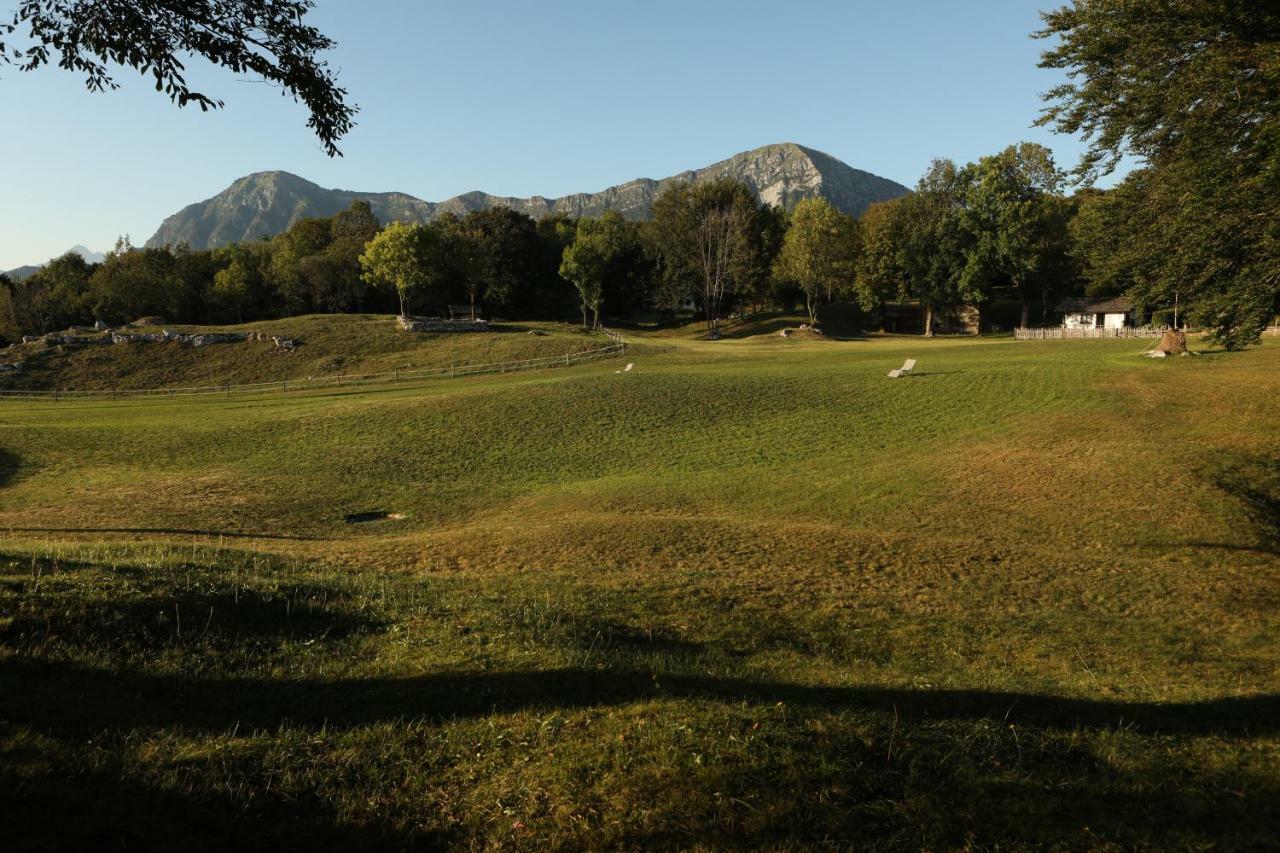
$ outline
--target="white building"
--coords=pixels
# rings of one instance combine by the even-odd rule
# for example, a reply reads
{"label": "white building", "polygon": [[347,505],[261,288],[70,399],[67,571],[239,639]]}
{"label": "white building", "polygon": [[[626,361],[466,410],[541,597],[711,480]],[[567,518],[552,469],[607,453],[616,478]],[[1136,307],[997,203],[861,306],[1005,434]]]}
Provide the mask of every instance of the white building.
{"label": "white building", "polygon": [[1070,329],[1105,328],[1109,329],[1126,327],[1133,324],[1133,308],[1130,300],[1122,298],[1073,298],[1062,301],[1056,310],[1063,314],[1063,328]]}

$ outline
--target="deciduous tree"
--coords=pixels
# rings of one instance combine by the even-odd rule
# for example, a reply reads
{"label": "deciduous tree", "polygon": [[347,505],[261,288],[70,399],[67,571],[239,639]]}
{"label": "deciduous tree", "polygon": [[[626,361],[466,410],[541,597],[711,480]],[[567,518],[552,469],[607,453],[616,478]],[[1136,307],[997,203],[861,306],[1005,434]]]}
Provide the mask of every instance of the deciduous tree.
{"label": "deciduous tree", "polygon": [[982,159],[967,169],[962,206],[963,222],[971,237],[961,281],[964,290],[971,296],[987,296],[996,286],[1009,285],[1017,293],[1021,306],[1021,326],[1028,326],[1032,293],[1044,291],[1053,253],[1062,251],[1066,225],[1056,198],[1061,178],[1048,148],[1034,143],[1021,143]]}
{"label": "deciduous tree", "polygon": [[818,306],[821,301],[829,301],[838,293],[852,290],[859,247],[857,223],[850,217],[837,210],[824,198],[803,199],[791,213],[789,228],[774,266],[779,276],[797,283],[804,293],[810,324],[816,323]]}
{"label": "deciduous tree", "polygon": [[593,327],[599,328],[599,313],[607,282],[611,274],[616,274],[621,261],[630,248],[627,224],[616,211],[608,211],[599,218],[587,218],[578,221],[573,242],[565,248],[559,274],[575,285],[580,296],[583,324],[587,326],[587,312],[592,311]]}
{"label": "deciduous tree", "polygon": [[1078,0],[1044,15],[1045,28],[1036,35],[1056,42],[1042,57],[1041,66],[1070,72],[1072,80],[1051,90],[1040,122],[1064,133],[1082,134],[1090,144],[1074,174],[1085,183],[1113,170],[1126,155],[1136,157],[1143,166],[1126,178],[1124,195],[1092,212],[1115,237],[1116,261],[1105,261],[1095,249],[1091,268],[1122,268],[1139,274],[1131,280],[1129,293],[1151,309],[1169,303],[1175,294],[1188,303],[1193,321],[1203,324],[1229,350],[1257,341],[1280,296],[1280,110],[1280,5],[1252,0]]}
{"label": "deciduous tree", "polygon": [[426,260],[429,250],[427,243],[430,239],[430,233],[424,226],[393,222],[387,226],[370,241],[359,259],[365,280],[374,285],[393,288],[398,295],[400,315],[405,317],[411,296],[428,283],[429,275]]}
{"label": "deciduous tree", "polygon": [[722,306],[726,295],[751,278],[760,256],[760,232],[757,221],[758,205],[754,194],[745,184],[729,179],[718,179],[698,184],[678,184],[665,191],[655,202],[653,210],[653,235],[663,263],[662,275],[668,279],[668,286],[685,287],[694,282],[700,291],[709,335],[718,338]]}
{"label": "deciduous tree", "polygon": [[305,105],[311,114],[308,123],[330,156],[341,154],[336,143],[351,129],[357,107],[346,104],[346,94],[320,55],[335,46],[334,42],[303,20],[314,4],[307,0],[22,0],[8,23],[0,23],[0,62],[28,72],[51,63],[82,75],[90,92],[118,88],[109,65],[124,65],[154,79],[155,87],[180,107],[195,103],[203,110],[223,107],[222,100],[191,89],[185,77],[184,56],[196,55],[237,74],[255,75]]}

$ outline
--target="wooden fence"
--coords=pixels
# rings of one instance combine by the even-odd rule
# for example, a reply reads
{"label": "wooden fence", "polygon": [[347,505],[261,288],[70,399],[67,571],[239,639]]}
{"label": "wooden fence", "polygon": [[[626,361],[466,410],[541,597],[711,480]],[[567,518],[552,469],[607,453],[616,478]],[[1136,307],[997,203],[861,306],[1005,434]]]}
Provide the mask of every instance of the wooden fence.
{"label": "wooden fence", "polygon": [[1136,338],[1160,338],[1168,328],[1160,327],[1083,328],[1071,329],[1060,327],[1026,328],[1021,327],[1014,330],[1015,340],[1115,339]]}
{"label": "wooden fence", "polygon": [[441,379],[488,374],[495,374],[571,366],[625,354],[627,345],[616,331],[601,328],[610,343],[597,348],[560,355],[489,364],[457,364],[446,367],[399,369],[381,373],[333,375],[248,384],[230,384],[177,388],[98,390],[66,390],[36,391],[0,389],[0,398],[35,399],[50,401],[92,399],[165,398],[201,396],[222,396],[226,397],[273,393],[296,392],[405,382],[426,379]]}

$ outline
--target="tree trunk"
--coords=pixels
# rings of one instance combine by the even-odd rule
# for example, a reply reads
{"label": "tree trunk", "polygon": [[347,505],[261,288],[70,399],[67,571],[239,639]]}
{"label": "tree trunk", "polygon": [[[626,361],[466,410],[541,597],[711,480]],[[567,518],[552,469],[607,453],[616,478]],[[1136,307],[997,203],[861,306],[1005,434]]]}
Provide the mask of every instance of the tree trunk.
{"label": "tree trunk", "polygon": [[934,310],[931,304],[926,306],[925,321],[924,337],[930,338],[933,337],[933,318]]}
{"label": "tree trunk", "polygon": [[810,323],[811,326],[816,326],[816,306],[812,295],[806,292],[806,308]]}
{"label": "tree trunk", "polygon": [[593,328],[598,330],[600,326],[599,315],[599,310],[598,306],[594,305],[592,306],[593,320]]}
{"label": "tree trunk", "polygon": [[402,317],[406,316],[405,296],[403,291],[398,291],[400,310],[400,316]]}
{"label": "tree trunk", "polygon": [[1020,326],[1026,329],[1029,325],[1029,314],[1030,306],[1024,289],[1019,286],[1019,294],[1021,305],[1021,313]]}

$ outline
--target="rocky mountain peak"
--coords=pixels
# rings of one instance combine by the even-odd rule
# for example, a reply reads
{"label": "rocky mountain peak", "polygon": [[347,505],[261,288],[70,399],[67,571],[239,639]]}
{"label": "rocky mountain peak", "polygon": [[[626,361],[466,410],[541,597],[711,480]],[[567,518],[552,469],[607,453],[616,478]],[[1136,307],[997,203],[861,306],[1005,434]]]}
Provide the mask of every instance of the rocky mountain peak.
{"label": "rocky mountain peak", "polygon": [[654,199],[672,183],[728,177],[746,183],[764,202],[790,208],[804,198],[823,197],[845,212],[858,216],[869,204],[907,194],[907,187],[850,166],[828,155],[795,143],[779,143],[747,151],[701,169],[689,170],[660,180],[641,178],[592,193],[580,193],[558,198],[535,196],[528,198],[499,197],[476,190],[438,203],[428,202],[403,193],[370,193],[325,188],[285,171],[258,172],[239,179],[216,197],[188,206],[165,220],[146,246],[173,245],[183,241],[200,250],[281,233],[300,218],[333,216],[357,200],[367,200],[381,221],[426,222],[446,212],[461,215],[501,204],[539,219],[546,215],[595,216],[612,209],[631,219],[648,218]]}

